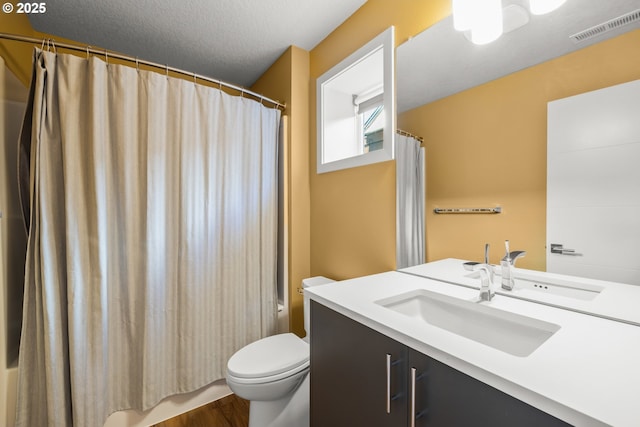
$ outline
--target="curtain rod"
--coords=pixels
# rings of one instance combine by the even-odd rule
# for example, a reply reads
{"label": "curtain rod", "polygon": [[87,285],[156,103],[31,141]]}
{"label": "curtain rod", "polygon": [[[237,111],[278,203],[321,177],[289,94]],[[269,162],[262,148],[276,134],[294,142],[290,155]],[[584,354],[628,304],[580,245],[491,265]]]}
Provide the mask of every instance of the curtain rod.
{"label": "curtain rod", "polygon": [[424,142],[423,137],[417,136],[408,132],[398,129],[396,129],[396,133],[400,134],[401,135],[413,138],[417,140],[421,143],[423,143]]}
{"label": "curtain rod", "polygon": [[41,39],[5,33],[0,33],[0,39],[5,39],[15,41],[46,45],[55,48],[61,48],[84,52],[88,54],[103,55],[107,58],[111,57],[164,70],[188,76],[213,83],[240,92],[242,97],[246,94],[259,99],[262,102],[267,102],[271,104],[276,108],[284,110],[286,105],[245,88],[194,73],[145,60],[141,60],[131,56],[107,51],[106,49],[102,50],[95,49],[90,46],[83,47],[66,43],[60,43],[56,42],[52,39],[41,38]]}

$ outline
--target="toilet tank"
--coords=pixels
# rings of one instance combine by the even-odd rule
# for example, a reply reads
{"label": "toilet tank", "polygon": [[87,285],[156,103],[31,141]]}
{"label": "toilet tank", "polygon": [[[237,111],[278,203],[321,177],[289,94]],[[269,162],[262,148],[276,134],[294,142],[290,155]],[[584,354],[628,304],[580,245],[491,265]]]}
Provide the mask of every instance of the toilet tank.
{"label": "toilet tank", "polygon": [[[304,323],[304,327],[306,334],[305,341],[309,342],[308,341],[310,334],[310,299],[306,292],[304,294],[303,311]],[[327,278],[323,276],[314,276],[316,277],[307,278],[302,280],[302,286],[303,290],[310,287],[322,285],[335,282],[334,280]]]}

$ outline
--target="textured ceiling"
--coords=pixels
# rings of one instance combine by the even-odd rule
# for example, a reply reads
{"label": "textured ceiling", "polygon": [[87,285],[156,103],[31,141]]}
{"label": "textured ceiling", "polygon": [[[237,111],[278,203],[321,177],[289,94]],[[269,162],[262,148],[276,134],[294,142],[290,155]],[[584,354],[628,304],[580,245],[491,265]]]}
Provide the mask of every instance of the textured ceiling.
{"label": "textured ceiling", "polygon": [[[568,36],[640,8],[640,0],[568,0],[556,11],[540,16],[531,16],[528,24],[502,36],[497,40],[487,45],[477,46],[468,41],[463,34],[454,30],[451,17],[446,18],[398,47],[396,52],[397,68],[397,104],[399,113],[405,111],[560,56],[632,30],[640,28],[640,20],[576,44]],[[514,4],[527,8],[528,2],[524,0],[503,0],[503,6]]]}
{"label": "textured ceiling", "polygon": [[89,45],[107,49],[247,87],[251,86],[291,44],[310,51],[314,47],[358,9],[366,0],[116,0],[47,0],[47,13],[39,15],[30,15],[31,24],[36,30]]}

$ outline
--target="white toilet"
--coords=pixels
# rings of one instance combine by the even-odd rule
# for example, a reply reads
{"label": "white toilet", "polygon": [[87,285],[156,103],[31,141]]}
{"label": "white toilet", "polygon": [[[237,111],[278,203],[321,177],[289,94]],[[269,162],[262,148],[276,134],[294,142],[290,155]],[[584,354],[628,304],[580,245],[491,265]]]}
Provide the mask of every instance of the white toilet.
{"label": "white toilet", "polygon": [[[306,337],[302,339],[291,333],[280,334],[264,338],[248,345],[236,352],[228,361],[226,378],[228,387],[238,396],[250,401],[249,427],[302,427],[309,426],[309,377],[310,353],[309,349],[310,319],[309,297],[305,294],[303,309]],[[302,280],[303,289],[333,282],[333,280],[320,276]]]}

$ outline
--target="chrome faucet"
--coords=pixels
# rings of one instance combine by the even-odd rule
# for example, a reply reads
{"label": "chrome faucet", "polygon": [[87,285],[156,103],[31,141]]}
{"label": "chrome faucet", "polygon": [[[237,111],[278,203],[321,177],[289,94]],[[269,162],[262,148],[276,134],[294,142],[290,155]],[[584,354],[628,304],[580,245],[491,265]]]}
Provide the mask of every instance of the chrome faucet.
{"label": "chrome faucet", "polygon": [[491,287],[492,281],[491,282],[492,267],[487,264],[475,264],[472,269],[480,272],[481,284],[479,297],[480,301],[491,301],[494,294],[494,292]]}
{"label": "chrome faucet", "polygon": [[480,273],[481,284],[480,291],[480,301],[490,301],[494,294],[494,292],[491,287],[494,281],[494,270],[493,266],[489,264],[489,250],[490,246],[488,242],[485,244],[484,263],[470,261],[463,264],[464,269],[470,271],[479,271]]}
{"label": "chrome faucet", "polygon": [[527,251],[515,251],[511,252],[509,248],[509,240],[505,240],[505,246],[506,252],[504,256],[501,261],[501,285],[502,289],[509,290],[513,290],[514,284],[515,284],[513,276],[513,268],[515,265],[517,259],[525,256]]}

